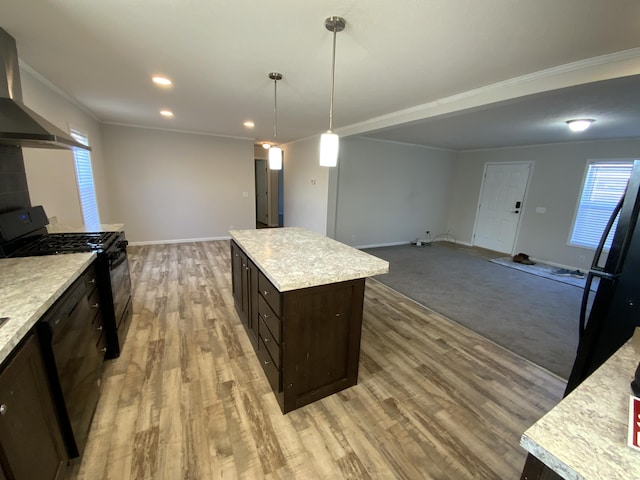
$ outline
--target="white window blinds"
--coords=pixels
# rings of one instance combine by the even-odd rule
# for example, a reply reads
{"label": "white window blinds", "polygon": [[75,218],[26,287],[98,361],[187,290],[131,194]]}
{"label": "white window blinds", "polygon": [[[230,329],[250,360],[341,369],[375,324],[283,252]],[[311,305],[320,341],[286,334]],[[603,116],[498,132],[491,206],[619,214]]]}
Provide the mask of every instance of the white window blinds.
{"label": "white window blinds", "polygon": [[[624,193],[629,179],[633,164],[629,162],[594,162],[589,164],[587,170],[570,239],[570,244],[581,247],[596,248],[599,242],[608,221],[616,205]],[[610,249],[613,233],[617,225],[617,217],[605,244],[604,250]]]}
{"label": "white window blinds", "polygon": [[[100,223],[95,192],[91,162],[90,151],[78,148],[73,148],[75,163],[77,180],[83,217],[85,225],[97,227]],[[88,139],[86,135],[78,131],[71,129],[71,136],[80,143],[88,146]]]}

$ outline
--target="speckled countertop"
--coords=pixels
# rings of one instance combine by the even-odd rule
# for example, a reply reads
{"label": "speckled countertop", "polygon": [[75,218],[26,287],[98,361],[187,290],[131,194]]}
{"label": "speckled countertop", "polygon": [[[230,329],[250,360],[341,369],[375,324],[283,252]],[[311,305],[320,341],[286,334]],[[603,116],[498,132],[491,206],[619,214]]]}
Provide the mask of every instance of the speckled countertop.
{"label": "speckled countertop", "polygon": [[640,349],[637,334],[568,396],[524,433],[520,443],[528,451],[565,479],[640,479],[640,452],[627,446],[630,382],[640,359]]}
{"label": "speckled countertop", "polygon": [[231,230],[230,234],[275,286],[281,292],[360,278],[387,273],[389,269],[388,262],[344,244],[306,229],[297,227],[248,230]]}
{"label": "speckled countertop", "polygon": [[0,328],[0,363],[6,359],[13,349],[22,339],[48,309],[80,275],[91,263],[95,259],[96,253],[77,253],[70,254],[4,259],[0,259],[0,317],[10,317]]}

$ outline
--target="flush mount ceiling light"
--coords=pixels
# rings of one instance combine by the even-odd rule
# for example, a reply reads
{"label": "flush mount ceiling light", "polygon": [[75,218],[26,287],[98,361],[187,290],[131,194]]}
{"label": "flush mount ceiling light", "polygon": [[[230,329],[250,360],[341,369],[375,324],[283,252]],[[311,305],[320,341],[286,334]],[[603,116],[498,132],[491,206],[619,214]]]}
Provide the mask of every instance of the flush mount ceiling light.
{"label": "flush mount ceiling light", "polygon": [[269,149],[269,168],[272,170],[282,170],[283,153],[281,148],[275,142],[277,138],[277,81],[283,78],[282,74],[276,72],[268,73],[268,78],[274,81],[274,144]]}
{"label": "flush mount ceiling light", "polygon": [[255,126],[254,122],[249,120],[244,122],[243,125],[248,128],[253,128]]}
{"label": "flush mount ceiling light", "polygon": [[331,83],[330,100],[329,123],[329,130],[325,133],[321,135],[320,150],[320,166],[336,167],[337,163],[339,144],[339,136],[333,132],[333,108],[334,94],[335,72],[336,42],[336,34],[344,30],[346,23],[343,18],[336,16],[330,16],[325,21],[325,28],[333,33],[333,51],[332,60]]}
{"label": "flush mount ceiling light", "polygon": [[266,143],[262,143],[262,145],[263,149],[267,149],[267,150],[271,148],[271,145],[270,144],[265,142]]}
{"label": "flush mount ceiling light", "polygon": [[166,110],[161,110],[160,113],[163,116],[167,118],[171,118],[175,116],[174,115],[172,111],[168,110],[164,109]]}
{"label": "flush mount ceiling light", "polygon": [[167,87],[172,85],[172,81],[169,78],[161,76],[152,76],[152,81],[156,84],[160,86]]}
{"label": "flush mount ceiling light", "polygon": [[592,119],[574,119],[566,121],[566,122],[570,129],[575,132],[581,132],[589,128],[594,121],[596,120]]}

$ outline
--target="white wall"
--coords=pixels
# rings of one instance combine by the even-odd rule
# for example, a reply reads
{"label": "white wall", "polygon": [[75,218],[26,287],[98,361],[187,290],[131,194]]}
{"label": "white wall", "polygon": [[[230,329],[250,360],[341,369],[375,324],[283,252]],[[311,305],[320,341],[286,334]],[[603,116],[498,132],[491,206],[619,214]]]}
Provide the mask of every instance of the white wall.
{"label": "white wall", "polygon": [[336,229],[335,239],[350,245],[363,246],[407,243],[418,238],[424,238],[426,229],[430,230],[432,237],[446,230],[451,185],[453,178],[454,152],[438,149],[387,142],[355,137],[341,140],[341,150],[338,175]]}
{"label": "white wall", "polygon": [[[327,234],[328,199],[329,185],[329,168],[319,166],[319,135],[311,138],[290,143],[282,146],[284,153],[283,171],[284,181],[284,227],[304,227],[324,235]],[[339,161],[343,157],[341,152]]]}
{"label": "white wall", "polygon": [[[640,139],[628,140],[572,143],[463,152],[457,154],[449,217],[449,227],[457,239],[464,243],[471,243],[484,166],[488,162],[515,162],[530,161],[534,163],[526,201],[522,213],[520,229],[514,252],[522,252],[543,261],[585,269],[591,262],[593,250],[573,247],[567,244],[587,161],[593,159],[640,158]],[[546,213],[536,213],[536,207],[545,207]]]}
{"label": "white wall", "polygon": [[[102,223],[116,221],[111,216],[110,199],[102,150],[100,126],[96,119],[80,108],[67,97],[27,69],[21,68],[21,81],[25,105],[66,132],[72,127],[87,133],[92,150],[91,155],[98,206]],[[23,148],[23,155],[32,205],[43,205],[48,216],[55,216],[59,223],[78,225],[83,223],[80,200],[78,193],[74,162],[71,150],[62,150],[31,148]]]}
{"label": "white wall", "polygon": [[114,217],[125,224],[128,240],[134,243],[163,242],[204,239],[227,238],[229,229],[255,229],[254,151],[252,141],[113,125],[104,125],[102,130],[105,155],[109,160],[108,165]]}

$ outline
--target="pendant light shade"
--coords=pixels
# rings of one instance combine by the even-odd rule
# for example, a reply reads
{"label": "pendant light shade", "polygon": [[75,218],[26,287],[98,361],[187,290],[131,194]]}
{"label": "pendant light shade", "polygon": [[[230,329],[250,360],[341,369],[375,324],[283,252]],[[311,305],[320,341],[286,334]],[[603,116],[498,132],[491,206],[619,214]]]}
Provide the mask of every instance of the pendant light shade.
{"label": "pendant light shade", "polygon": [[269,162],[269,168],[272,170],[281,170],[283,161],[283,152],[281,148],[277,146],[272,146],[269,150],[269,156],[268,154]]}
{"label": "pendant light shade", "polygon": [[339,148],[339,139],[338,135],[330,131],[329,131],[321,135],[320,148],[320,166],[333,167],[337,165],[338,152]]}
{"label": "pendant light shade", "polygon": [[[275,142],[269,149],[269,168],[272,170],[281,170],[283,161],[283,151]],[[269,78],[274,81],[274,141],[277,137],[277,81],[283,78],[282,74],[275,72],[267,74]]]}
{"label": "pendant light shade", "polygon": [[337,163],[339,147],[339,136],[333,132],[333,105],[334,95],[335,73],[336,41],[336,34],[345,28],[346,23],[343,18],[336,16],[332,16],[325,19],[325,28],[333,33],[333,49],[332,60],[331,83],[329,122],[329,130],[325,133],[321,135],[320,150],[320,166],[336,167]]}

